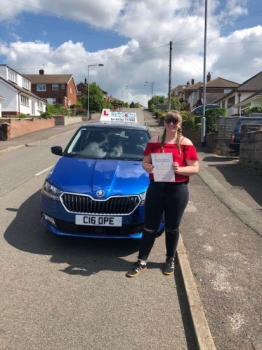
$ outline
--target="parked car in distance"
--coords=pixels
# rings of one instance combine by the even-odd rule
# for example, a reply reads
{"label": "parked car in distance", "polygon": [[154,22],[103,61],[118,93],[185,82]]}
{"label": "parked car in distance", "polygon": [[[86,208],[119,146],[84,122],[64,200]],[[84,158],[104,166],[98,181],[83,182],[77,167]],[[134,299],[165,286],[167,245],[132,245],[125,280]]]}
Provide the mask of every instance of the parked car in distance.
{"label": "parked car in distance", "polygon": [[237,121],[233,131],[231,133],[231,140],[229,146],[229,148],[236,152],[237,153],[239,153],[240,148],[240,144],[241,126],[244,125],[262,125],[262,117],[250,117],[244,116],[246,117],[239,117]]}
{"label": "parked car in distance", "polygon": [[[146,192],[149,182],[148,175],[142,167],[143,152],[150,137],[148,127],[134,123],[122,123],[115,120],[118,113],[112,113],[114,122],[99,122],[91,123],[81,126],[73,136],[64,150],[59,146],[52,147],[50,152],[61,157],[52,170],[47,176],[44,182],[41,193],[41,221],[47,230],[55,234],[65,236],[100,238],[141,238],[144,224],[144,204]],[[164,224],[160,223],[159,232],[163,231]]]}
{"label": "parked car in distance", "polygon": [[[199,106],[191,110],[191,113],[198,116],[201,115],[203,115],[203,105]],[[214,104],[206,104],[205,108],[205,112],[207,109],[220,108],[221,108],[220,105]]]}

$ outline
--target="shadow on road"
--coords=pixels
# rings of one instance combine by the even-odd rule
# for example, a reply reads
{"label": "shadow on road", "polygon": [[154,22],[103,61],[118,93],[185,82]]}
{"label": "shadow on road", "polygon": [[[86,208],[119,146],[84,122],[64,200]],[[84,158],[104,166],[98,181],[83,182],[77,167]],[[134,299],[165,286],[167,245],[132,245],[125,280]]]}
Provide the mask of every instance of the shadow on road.
{"label": "shadow on road", "polygon": [[126,271],[130,266],[131,263],[122,258],[138,251],[140,240],[124,239],[96,239],[65,237],[57,236],[47,232],[40,222],[40,190],[30,197],[18,208],[6,208],[6,210],[13,211],[17,211],[16,217],[5,232],[4,237],[7,242],[16,249],[33,254],[49,255],[52,263],[64,263],[69,265],[60,271],[73,275],[78,275],[89,276],[103,270],[118,271]]}
{"label": "shadow on road", "polygon": [[[231,158],[224,157],[208,156],[202,160],[208,164],[210,173],[216,177],[216,169],[222,176],[220,181],[224,180],[235,189],[243,190],[260,206],[262,206],[262,186],[261,179],[259,179],[257,175],[244,169],[239,165],[238,161]],[[219,178],[216,179],[220,180]]]}

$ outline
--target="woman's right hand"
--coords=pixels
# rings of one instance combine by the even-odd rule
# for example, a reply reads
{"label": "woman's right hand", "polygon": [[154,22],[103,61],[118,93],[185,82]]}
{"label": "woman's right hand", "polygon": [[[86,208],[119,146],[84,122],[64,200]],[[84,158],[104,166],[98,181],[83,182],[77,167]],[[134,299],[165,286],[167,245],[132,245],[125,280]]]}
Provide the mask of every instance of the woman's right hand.
{"label": "woman's right hand", "polygon": [[143,166],[144,170],[148,172],[148,173],[152,173],[153,171],[153,165],[149,163],[143,163]]}

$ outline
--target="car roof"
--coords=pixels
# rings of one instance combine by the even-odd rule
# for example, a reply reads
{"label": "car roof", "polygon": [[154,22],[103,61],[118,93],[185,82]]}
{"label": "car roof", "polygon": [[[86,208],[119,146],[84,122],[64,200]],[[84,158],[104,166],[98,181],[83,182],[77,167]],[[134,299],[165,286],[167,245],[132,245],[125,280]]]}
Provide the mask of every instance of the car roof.
{"label": "car roof", "polygon": [[242,117],[242,116],[237,119],[244,120],[251,120],[252,118],[252,120],[256,119],[254,120],[258,119],[258,120],[262,119],[262,116],[256,116],[252,117],[254,116],[246,117],[248,116]]}
{"label": "car roof", "polygon": [[89,127],[104,127],[113,128],[130,129],[143,130],[148,131],[148,127],[144,125],[136,123],[128,123],[122,122],[124,123],[116,122],[118,123],[112,122],[90,122],[90,123],[82,125],[80,128],[88,126]]}

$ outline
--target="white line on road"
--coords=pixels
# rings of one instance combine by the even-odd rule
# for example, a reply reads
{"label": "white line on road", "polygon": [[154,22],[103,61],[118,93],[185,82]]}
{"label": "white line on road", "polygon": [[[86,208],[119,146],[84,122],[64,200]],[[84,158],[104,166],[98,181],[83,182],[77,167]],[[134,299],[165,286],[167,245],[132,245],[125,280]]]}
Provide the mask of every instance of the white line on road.
{"label": "white line on road", "polygon": [[42,175],[44,173],[50,170],[55,166],[53,165],[49,167],[34,175],[37,176]]}

